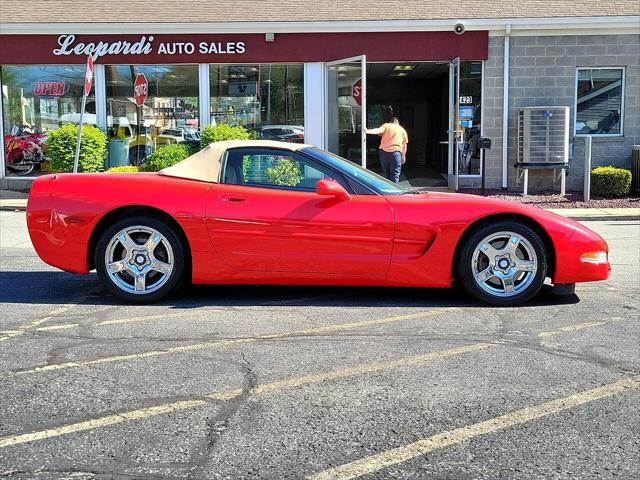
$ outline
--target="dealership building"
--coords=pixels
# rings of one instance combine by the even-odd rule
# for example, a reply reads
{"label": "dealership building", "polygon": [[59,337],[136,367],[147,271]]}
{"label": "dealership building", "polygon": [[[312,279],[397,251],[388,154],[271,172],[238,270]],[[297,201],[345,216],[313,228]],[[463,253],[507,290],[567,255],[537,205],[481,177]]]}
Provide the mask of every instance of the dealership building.
{"label": "dealership building", "polygon": [[[82,0],[54,3],[41,0],[3,0],[0,22],[1,144],[5,159],[0,164],[1,188],[26,189],[33,178],[47,171],[46,146],[48,134],[66,123],[79,123],[87,57],[94,56],[94,82],[85,106],[84,123],[100,127],[109,137],[109,155],[105,167],[142,163],[152,151],[172,142],[189,141],[206,124],[242,125],[260,137],[314,144],[376,170],[379,138],[363,133],[397,116],[409,134],[409,146],[402,181],[415,187],[478,188],[484,180],[487,187],[522,190],[526,171],[530,190],[558,188],[565,171],[567,190],[581,190],[588,142],[592,165],[613,165],[631,168],[632,146],[640,144],[640,11],[636,0],[493,2],[432,2],[409,0],[362,2],[263,0],[208,2],[191,0],[163,3],[135,0],[124,3]],[[135,85],[143,73],[146,97],[140,106]]]}

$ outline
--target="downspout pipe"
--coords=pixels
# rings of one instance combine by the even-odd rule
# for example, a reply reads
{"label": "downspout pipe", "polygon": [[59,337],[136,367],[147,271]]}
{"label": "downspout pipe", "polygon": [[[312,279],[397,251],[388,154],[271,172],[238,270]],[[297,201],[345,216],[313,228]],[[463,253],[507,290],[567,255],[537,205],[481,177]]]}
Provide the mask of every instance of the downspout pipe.
{"label": "downspout pipe", "polygon": [[510,53],[510,44],[511,24],[506,25],[504,40],[503,71],[503,119],[502,142],[502,189],[508,189],[508,138],[509,104],[509,75]]}

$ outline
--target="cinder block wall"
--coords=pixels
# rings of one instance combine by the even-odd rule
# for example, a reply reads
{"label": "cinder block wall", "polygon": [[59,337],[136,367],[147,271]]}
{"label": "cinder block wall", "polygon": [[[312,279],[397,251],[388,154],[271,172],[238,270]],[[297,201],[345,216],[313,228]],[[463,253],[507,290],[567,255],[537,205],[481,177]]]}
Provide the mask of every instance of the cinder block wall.
{"label": "cinder block wall", "polygon": [[502,156],[503,140],[502,136],[503,122],[503,87],[504,77],[503,73],[504,37],[489,37],[488,59],[485,63],[484,73],[483,120],[483,135],[492,139],[492,148],[485,151],[486,188],[500,188],[502,180]]}
{"label": "cinder block wall", "polygon": [[[584,138],[573,138],[574,109],[577,67],[626,67],[624,106],[624,137],[593,138],[592,157],[593,165],[614,165],[630,168],[632,146],[640,144],[640,35],[588,35],[584,36],[569,36],[511,37],[510,42],[508,166],[508,184],[510,189],[521,189],[515,185],[516,173],[514,166],[517,156],[517,117],[519,109],[526,106],[569,106],[571,110],[571,124],[570,138],[574,146],[567,186],[569,190],[582,190],[584,161]],[[492,138],[494,147],[486,156],[487,187],[500,188],[500,177],[502,138],[502,87],[503,37],[491,37],[489,44],[489,59],[485,65],[484,134]],[[530,176],[531,188],[547,188],[551,186],[552,173],[544,171],[533,171]]]}

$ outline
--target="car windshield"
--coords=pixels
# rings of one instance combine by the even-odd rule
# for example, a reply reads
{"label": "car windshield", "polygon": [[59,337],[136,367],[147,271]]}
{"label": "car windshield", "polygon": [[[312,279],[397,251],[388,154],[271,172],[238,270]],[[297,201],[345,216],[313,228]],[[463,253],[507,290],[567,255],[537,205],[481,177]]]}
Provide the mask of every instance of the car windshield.
{"label": "car windshield", "polygon": [[369,187],[377,193],[384,195],[399,195],[414,192],[411,190],[403,187],[379,175],[356,164],[343,158],[326,151],[313,147],[308,147],[301,150],[303,152],[326,163],[342,173],[346,175],[357,179],[362,183]]}

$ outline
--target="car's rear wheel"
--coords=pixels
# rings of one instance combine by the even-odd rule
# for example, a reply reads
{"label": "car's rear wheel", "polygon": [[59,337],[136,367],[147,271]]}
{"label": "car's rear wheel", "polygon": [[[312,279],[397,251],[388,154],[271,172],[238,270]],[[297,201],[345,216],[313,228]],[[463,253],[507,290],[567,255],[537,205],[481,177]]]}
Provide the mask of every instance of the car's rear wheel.
{"label": "car's rear wheel", "polygon": [[473,296],[485,302],[500,306],[510,306],[522,304],[537,294],[544,282],[547,271],[547,256],[543,241],[537,233],[526,225],[513,221],[500,221],[477,229],[467,238],[458,258],[458,273],[464,288]]}
{"label": "car's rear wheel", "polygon": [[156,218],[144,216],[136,216],[118,221],[104,231],[97,244],[95,256],[95,263],[98,276],[107,289],[117,296],[131,302],[140,303],[152,302],[168,295],[178,288],[183,280],[185,270],[184,249],[177,235],[167,224]]}

